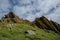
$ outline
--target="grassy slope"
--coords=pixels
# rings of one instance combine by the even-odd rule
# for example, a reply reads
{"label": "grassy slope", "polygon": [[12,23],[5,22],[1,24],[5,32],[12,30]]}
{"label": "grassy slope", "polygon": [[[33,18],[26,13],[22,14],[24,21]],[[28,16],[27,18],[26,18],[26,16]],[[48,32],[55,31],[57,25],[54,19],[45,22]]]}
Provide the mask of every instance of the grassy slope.
{"label": "grassy slope", "polygon": [[[14,24],[12,30],[10,32],[7,27],[3,25],[0,25],[0,40],[60,40],[60,36],[57,34],[51,31],[49,32],[51,33],[48,33],[42,30],[43,29],[34,28],[26,24]],[[26,29],[27,30],[35,30],[36,35],[25,34]]]}

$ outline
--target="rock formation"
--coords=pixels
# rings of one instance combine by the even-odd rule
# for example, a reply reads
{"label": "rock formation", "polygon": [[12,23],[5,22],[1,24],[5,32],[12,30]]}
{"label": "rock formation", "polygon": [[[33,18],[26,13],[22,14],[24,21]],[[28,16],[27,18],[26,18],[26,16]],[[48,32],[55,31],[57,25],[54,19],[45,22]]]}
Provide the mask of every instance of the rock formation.
{"label": "rock formation", "polygon": [[12,12],[9,12],[8,14],[3,17],[2,16],[1,22],[4,23],[2,22],[7,23],[22,23],[23,19],[21,19]]}
{"label": "rock formation", "polygon": [[39,18],[36,18],[36,20],[32,22],[29,22],[31,21],[21,19],[12,12],[9,12],[8,14],[3,17],[2,18],[0,21],[0,23],[20,23],[18,24],[23,23],[24,23],[29,25],[35,27],[48,31],[49,30],[53,31],[59,34],[60,34],[60,24],[57,23],[51,20],[49,20],[45,17],[43,16]]}
{"label": "rock formation", "polygon": [[34,22],[36,26],[42,29],[51,30],[55,32],[60,34],[60,24],[57,23],[52,21],[49,21],[46,17],[42,16],[43,17],[37,18],[36,19]]}

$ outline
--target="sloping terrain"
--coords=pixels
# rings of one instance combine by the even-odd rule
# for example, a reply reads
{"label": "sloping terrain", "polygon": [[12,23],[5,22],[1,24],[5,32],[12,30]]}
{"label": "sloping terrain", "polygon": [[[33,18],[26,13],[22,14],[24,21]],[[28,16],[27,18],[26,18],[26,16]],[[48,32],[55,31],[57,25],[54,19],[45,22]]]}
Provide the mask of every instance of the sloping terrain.
{"label": "sloping terrain", "polygon": [[51,20],[50,22],[46,17],[42,16],[41,18],[35,18],[37,19],[33,22],[28,22],[30,21],[26,20],[21,19],[12,12],[8,12],[10,13],[8,14],[3,17],[2,18],[0,21],[0,40],[60,40],[60,34],[59,36],[60,32],[60,24],[57,23]]}
{"label": "sloping terrain", "polygon": [[23,19],[21,19],[12,12],[9,12],[8,14],[1,18],[3,19],[0,20],[3,24],[4,22],[7,23],[22,23]]}
{"label": "sloping terrain", "polygon": [[[46,32],[43,30],[38,28],[34,28],[34,27],[25,24],[13,24],[11,29],[9,30],[9,27],[6,26],[6,25],[2,25],[2,24],[0,24],[0,40],[60,40],[60,36],[54,32],[52,31],[49,31],[49,33],[48,32]],[[28,30],[31,30],[31,31],[27,32]],[[31,31],[32,31],[32,32]],[[31,33],[30,33],[31,32]]]}
{"label": "sloping terrain", "polygon": [[0,21],[0,25],[2,22],[3,24],[14,23],[19,23],[17,24],[25,23],[31,25],[31,22],[27,21],[29,20],[24,20],[15,15],[13,12],[10,12],[3,17],[2,18]]}
{"label": "sloping terrain", "polygon": [[44,29],[48,31],[49,30],[51,30],[59,34],[60,34],[60,24],[57,23],[52,21],[49,21],[46,17],[42,16],[41,18],[36,18],[36,20],[34,22],[37,26],[38,27],[42,29]]}

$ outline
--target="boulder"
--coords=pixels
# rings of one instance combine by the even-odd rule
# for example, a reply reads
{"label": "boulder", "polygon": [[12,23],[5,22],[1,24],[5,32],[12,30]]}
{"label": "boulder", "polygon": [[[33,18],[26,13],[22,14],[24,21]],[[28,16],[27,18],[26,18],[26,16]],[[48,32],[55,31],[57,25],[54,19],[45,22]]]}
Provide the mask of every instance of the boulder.
{"label": "boulder", "polygon": [[28,30],[24,32],[27,34],[34,35],[37,34],[32,30]]}

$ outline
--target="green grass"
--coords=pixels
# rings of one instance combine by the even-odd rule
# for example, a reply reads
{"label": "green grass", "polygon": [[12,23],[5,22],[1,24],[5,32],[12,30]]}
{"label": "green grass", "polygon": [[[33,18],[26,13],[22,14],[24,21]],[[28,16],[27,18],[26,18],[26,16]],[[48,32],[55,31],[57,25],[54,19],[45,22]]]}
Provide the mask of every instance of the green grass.
{"label": "green grass", "polygon": [[[44,30],[37,28],[35,28],[26,24],[14,24],[12,29],[10,30],[5,26],[7,25],[2,25],[1,23],[0,28],[0,40],[60,40],[60,36],[52,31],[48,32],[50,33],[44,31]],[[28,30],[35,30],[33,31],[37,34],[34,35],[26,34],[25,31]]]}

